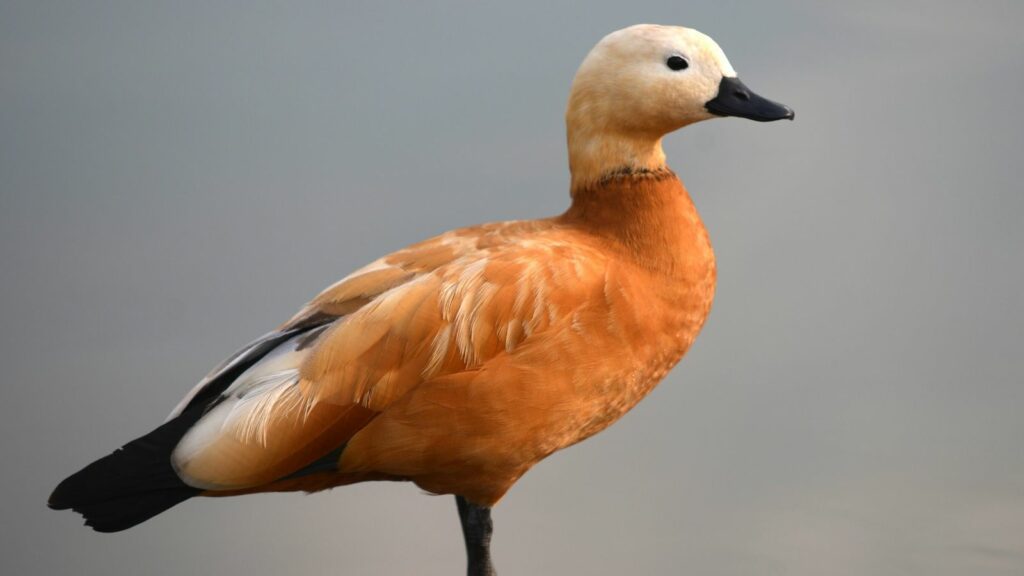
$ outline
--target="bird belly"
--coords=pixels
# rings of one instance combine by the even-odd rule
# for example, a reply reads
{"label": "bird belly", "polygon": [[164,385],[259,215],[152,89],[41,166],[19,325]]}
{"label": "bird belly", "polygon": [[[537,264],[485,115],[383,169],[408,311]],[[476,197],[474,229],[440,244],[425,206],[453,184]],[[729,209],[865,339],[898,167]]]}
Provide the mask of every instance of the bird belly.
{"label": "bird belly", "polygon": [[[614,339],[602,338],[603,344],[580,336],[579,341],[527,347],[494,366],[428,381],[388,408],[352,438],[341,458],[340,469],[344,474],[377,474],[408,479],[432,493],[461,495],[478,504],[492,506],[533,465],[556,451],[586,439],[614,423],[646,396],[680,359],[698,331],[703,318],[686,328],[675,325],[675,314],[658,316],[663,323],[668,316],[674,319],[643,337],[630,340],[637,344],[622,348]],[[571,350],[579,351],[574,360],[566,359]]]}

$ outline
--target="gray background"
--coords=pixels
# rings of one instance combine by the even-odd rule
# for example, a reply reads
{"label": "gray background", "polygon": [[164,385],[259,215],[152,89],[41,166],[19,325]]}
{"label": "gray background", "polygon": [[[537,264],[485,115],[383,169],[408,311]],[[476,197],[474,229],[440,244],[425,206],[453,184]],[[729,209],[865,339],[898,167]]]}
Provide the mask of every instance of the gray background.
{"label": "gray background", "polygon": [[733,119],[692,126],[666,140],[669,162],[685,180],[710,229],[719,259],[720,281],[714,312],[688,357],[647,400],[610,430],[545,462],[524,477],[496,510],[495,555],[501,574],[937,575],[1024,574],[1024,331],[1022,195],[1024,6],[1021,2],[594,2],[396,3],[44,2],[0,3],[0,334],[1,572],[5,574],[458,574],[465,562],[452,499],[423,496],[413,485],[361,485],[314,496],[282,495],[191,501],[131,531],[107,537],[81,528],[78,516],[45,510],[45,497],[59,479],[158,423],[195,380],[234,349],[282,321],[321,288],[379,255],[452,227],[490,220],[539,217],[562,211],[568,202],[562,114],[572,74],[586,52],[604,33],[639,21],[686,24],[715,36],[751,88],[795,107],[797,122],[764,125]]}

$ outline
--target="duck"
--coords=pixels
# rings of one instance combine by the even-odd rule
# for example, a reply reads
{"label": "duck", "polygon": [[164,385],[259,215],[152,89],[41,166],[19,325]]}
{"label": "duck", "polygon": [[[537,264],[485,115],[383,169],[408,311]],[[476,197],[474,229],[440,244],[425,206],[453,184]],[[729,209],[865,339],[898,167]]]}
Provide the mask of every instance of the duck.
{"label": "duck", "polygon": [[643,399],[681,359],[701,330],[712,306],[717,266],[708,233],[685,187],[667,164],[661,141],[669,133],[699,121],[730,116],[765,122],[794,118],[793,109],[757,95],[741,81],[720,47],[709,36],[690,28],[642,24],[609,33],[587,54],[573,80],[565,116],[570,174],[570,206],[564,213],[550,218],[490,223],[453,230],[382,257],[323,290],[286,322],[229,357],[198,383],[159,426],[63,480],[48,498],[50,508],[81,513],[86,525],[99,532],[124,531],[188,499],[292,491],[316,492],[365,481],[410,481],[430,494],[455,496],[466,548],[468,576],[495,575],[489,547],[494,527],[490,511],[527,471],[544,459],[607,428]]}

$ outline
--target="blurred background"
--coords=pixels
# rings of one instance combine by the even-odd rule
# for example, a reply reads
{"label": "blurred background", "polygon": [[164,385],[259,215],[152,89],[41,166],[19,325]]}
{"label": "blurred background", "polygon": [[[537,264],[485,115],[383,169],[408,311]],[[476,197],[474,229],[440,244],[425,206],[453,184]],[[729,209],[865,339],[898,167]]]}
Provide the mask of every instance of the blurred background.
{"label": "blurred background", "polygon": [[704,332],[682,363],[649,398],[608,431],[551,458],[526,475],[497,508],[494,553],[500,574],[904,575],[1024,574],[1024,193],[1022,189],[1024,4],[1015,1],[675,2],[78,2],[1,0],[0,5],[0,444],[4,465],[0,485],[0,573],[25,575],[460,574],[465,562],[454,503],[404,484],[366,484],[311,496],[289,494],[188,502],[128,532],[103,536],[82,528],[79,516],[46,510],[45,499],[58,480],[159,423],[194,382],[235,349],[287,318],[320,289],[382,254],[454,227],[485,221],[553,216],[568,206],[563,110],[574,71],[591,46],[609,31],[640,22],[688,25],[714,36],[751,89],[796,109],[796,122],[765,125],[730,118],[693,126],[667,138],[665,151],[703,213],[719,258],[719,293]]}

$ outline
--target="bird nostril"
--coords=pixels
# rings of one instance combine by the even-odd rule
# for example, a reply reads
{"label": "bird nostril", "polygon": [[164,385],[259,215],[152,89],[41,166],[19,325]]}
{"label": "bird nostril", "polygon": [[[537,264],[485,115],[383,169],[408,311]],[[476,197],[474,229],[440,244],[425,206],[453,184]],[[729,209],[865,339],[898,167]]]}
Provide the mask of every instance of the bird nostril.
{"label": "bird nostril", "polygon": [[750,95],[748,92],[744,91],[737,91],[736,90],[735,95],[738,99],[745,101],[749,101],[750,99]]}

